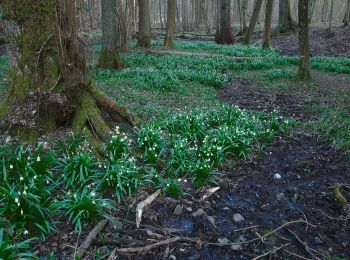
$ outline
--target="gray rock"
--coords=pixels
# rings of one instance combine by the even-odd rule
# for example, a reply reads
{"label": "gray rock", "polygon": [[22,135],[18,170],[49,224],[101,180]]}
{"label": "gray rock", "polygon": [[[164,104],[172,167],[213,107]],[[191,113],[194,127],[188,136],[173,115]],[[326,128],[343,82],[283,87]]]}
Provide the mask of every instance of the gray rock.
{"label": "gray rock", "polygon": [[285,196],[285,194],[283,193],[280,193],[276,194],[277,201],[278,200],[280,200],[284,198]]}
{"label": "gray rock", "polygon": [[191,215],[193,215],[193,217],[198,217],[203,215],[204,214],[205,214],[204,210],[201,208],[199,209]]}
{"label": "gray rock", "polygon": [[241,244],[233,244],[232,246],[231,244],[231,249],[234,251],[239,251],[243,249]]}
{"label": "gray rock", "polygon": [[174,214],[175,215],[181,215],[183,212],[183,206],[180,204],[179,204],[175,207]]}
{"label": "gray rock", "polygon": [[239,223],[245,220],[243,216],[240,214],[234,214],[233,217],[235,222],[238,223]]}

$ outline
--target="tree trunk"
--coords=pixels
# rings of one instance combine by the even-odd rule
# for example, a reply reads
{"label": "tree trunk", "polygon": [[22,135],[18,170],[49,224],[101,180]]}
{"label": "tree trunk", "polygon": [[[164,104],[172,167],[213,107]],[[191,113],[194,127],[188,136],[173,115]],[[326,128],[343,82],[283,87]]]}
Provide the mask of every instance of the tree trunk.
{"label": "tree trunk", "polygon": [[309,17],[308,19],[309,11],[309,4],[308,0],[299,0],[298,6],[299,26],[299,40],[300,60],[299,65],[298,78],[302,80],[308,80],[311,78],[309,60],[310,56],[309,51]]}
{"label": "tree trunk", "polygon": [[290,2],[289,0],[279,0],[279,32],[284,33],[295,29],[295,25],[291,15],[291,11]]}
{"label": "tree trunk", "polygon": [[137,47],[146,48],[150,48],[151,46],[151,30],[150,11],[149,0],[138,0],[139,8],[139,29]]}
{"label": "tree trunk", "polygon": [[221,44],[230,44],[234,42],[233,29],[232,31],[231,22],[231,17],[230,12],[231,8],[231,0],[220,0],[219,17],[219,23],[217,27],[217,31],[215,37],[215,39],[216,43]]}
{"label": "tree trunk", "polygon": [[21,140],[34,142],[38,136],[65,127],[71,127],[75,133],[85,132],[92,140],[107,140],[109,136],[109,128],[102,117],[100,109],[106,111],[112,119],[124,121],[134,125],[137,121],[126,109],[94,88],[87,75],[84,51],[77,36],[76,27],[74,1],[68,0],[57,1],[53,0],[30,0],[24,1],[2,0],[0,8],[4,11],[4,18],[13,22],[20,28],[20,34],[13,39],[17,45],[16,66],[10,69],[10,80],[8,93],[0,109],[0,116],[3,125],[11,134],[19,136]]}
{"label": "tree trunk", "polygon": [[258,20],[260,11],[262,6],[263,0],[256,0],[252,16],[250,22],[249,26],[243,40],[243,44],[250,44],[251,38],[254,32],[255,27]]}
{"label": "tree trunk", "polygon": [[328,31],[330,34],[332,27],[333,14],[334,6],[334,0],[331,0],[331,6],[329,20],[329,24]]}
{"label": "tree trunk", "polygon": [[187,31],[189,30],[188,12],[188,0],[181,0],[182,17],[182,30],[186,32]]}
{"label": "tree trunk", "polygon": [[169,48],[173,48],[174,44],[174,28],[175,24],[176,8],[176,0],[168,0],[167,13],[167,28],[165,40],[164,46]]}
{"label": "tree trunk", "polygon": [[119,27],[117,21],[117,0],[101,0],[102,18],[102,30],[103,34],[102,41],[102,50],[99,59],[98,66],[102,68],[113,70],[119,70],[123,68],[123,65],[119,56],[120,46],[120,41],[119,37],[120,37]]}
{"label": "tree trunk", "polygon": [[348,26],[350,22],[350,0],[347,1],[347,6],[343,21],[344,25],[344,26]]}
{"label": "tree trunk", "polygon": [[272,0],[266,0],[266,7],[265,18],[264,29],[264,33],[263,48],[270,48],[271,30],[272,15],[273,9],[273,5],[274,1]]}
{"label": "tree trunk", "polygon": [[161,29],[165,28],[164,27],[163,24],[162,9],[162,0],[159,0],[159,6],[158,4],[159,12],[159,16]]}

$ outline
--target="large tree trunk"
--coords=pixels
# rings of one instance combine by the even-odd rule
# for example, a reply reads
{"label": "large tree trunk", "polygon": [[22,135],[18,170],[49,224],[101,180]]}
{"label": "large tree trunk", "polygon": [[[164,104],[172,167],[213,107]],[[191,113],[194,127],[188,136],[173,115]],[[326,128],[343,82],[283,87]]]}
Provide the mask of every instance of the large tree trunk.
{"label": "large tree trunk", "polygon": [[217,31],[215,37],[215,39],[216,43],[221,44],[230,44],[234,42],[233,29],[232,31],[231,22],[230,8],[231,6],[231,0],[220,0],[219,15],[219,23],[217,27]]}
{"label": "large tree trunk", "polygon": [[279,0],[279,32],[283,33],[289,31],[294,30],[295,28],[295,24],[292,18],[291,12],[290,1],[291,0]]}
{"label": "large tree trunk", "polygon": [[117,4],[116,0],[101,0],[102,12],[102,29],[103,33],[102,44],[102,49],[99,60],[98,66],[102,68],[113,70],[119,70],[123,68],[123,65],[119,56],[120,46],[120,39],[119,41],[120,32],[118,32],[119,27],[117,21]]}
{"label": "large tree trunk", "polygon": [[311,78],[310,70],[309,57],[310,59],[309,48],[309,17],[308,19],[309,11],[309,4],[308,0],[299,0],[298,6],[299,26],[299,40],[300,60],[299,65],[298,78],[302,80],[307,80]]}
{"label": "large tree trunk", "polygon": [[149,0],[138,0],[139,8],[139,29],[137,47],[146,48],[150,48],[151,46],[151,30],[150,11]]}
{"label": "large tree trunk", "polygon": [[0,116],[3,126],[13,134],[18,136],[23,140],[34,142],[39,135],[54,131],[62,127],[71,127],[75,133],[85,132],[92,140],[107,140],[110,130],[101,115],[100,108],[108,113],[112,119],[125,121],[133,125],[136,119],[124,108],[94,88],[86,73],[86,62],[84,52],[76,32],[74,1],[68,0],[29,0],[25,1],[7,0],[2,0],[1,5],[5,19],[10,20],[20,28],[20,34],[13,39],[17,47],[16,65],[10,68],[10,77],[9,90],[5,99],[0,108]]}
{"label": "large tree trunk", "polygon": [[264,29],[264,33],[263,48],[270,48],[271,30],[271,23],[272,19],[273,5],[274,1],[272,0],[266,0],[266,7],[265,18]]}
{"label": "large tree trunk", "polygon": [[252,16],[250,22],[249,26],[245,35],[243,39],[243,43],[246,44],[250,44],[251,38],[254,32],[255,27],[259,17],[260,11],[262,6],[263,0],[256,0]]}
{"label": "large tree trunk", "polygon": [[173,48],[174,44],[174,29],[175,25],[176,7],[176,0],[168,0],[167,13],[167,28],[166,32],[165,43],[164,42],[165,47]]}
{"label": "large tree trunk", "polygon": [[344,25],[344,26],[348,26],[350,22],[350,0],[347,1],[347,6],[344,17],[343,21]]}
{"label": "large tree trunk", "polygon": [[189,26],[188,13],[188,0],[181,0],[182,17],[182,30],[185,32],[189,30]]}

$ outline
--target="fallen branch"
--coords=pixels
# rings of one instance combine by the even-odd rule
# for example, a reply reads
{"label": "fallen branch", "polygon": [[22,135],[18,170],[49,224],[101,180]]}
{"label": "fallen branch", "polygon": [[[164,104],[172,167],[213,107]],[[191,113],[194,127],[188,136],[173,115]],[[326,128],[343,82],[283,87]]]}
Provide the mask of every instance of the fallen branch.
{"label": "fallen branch", "polygon": [[108,260],[112,260],[116,259],[116,258],[115,254],[117,249],[114,249],[111,253],[108,258]]}
{"label": "fallen branch", "polygon": [[140,226],[141,221],[144,208],[149,205],[161,194],[161,190],[159,189],[153,194],[145,200],[141,202],[137,205],[136,212],[136,225],[138,229]]}
{"label": "fallen branch", "polygon": [[173,238],[162,241],[148,245],[143,247],[127,248],[117,249],[118,252],[123,253],[141,253],[149,251],[159,247],[172,244],[182,240],[187,240],[187,239],[177,236],[178,237],[173,237]]}
{"label": "fallen branch", "polygon": [[303,242],[298,236],[298,235],[289,229],[286,229],[288,232],[292,234],[299,243],[303,246],[306,251],[312,258],[313,259],[317,260],[321,260],[322,259],[318,257],[312,253],[311,249],[306,242]]}
{"label": "fallen branch", "polygon": [[91,231],[85,239],[80,247],[77,252],[76,255],[79,259],[83,259],[82,258],[87,251],[88,247],[89,248],[93,241],[96,237],[98,233],[102,231],[103,227],[104,228],[108,221],[109,220],[105,219],[101,221],[91,230]]}
{"label": "fallen branch", "polygon": [[281,246],[277,248],[271,250],[267,252],[252,259],[253,260],[257,260],[269,255],[273,253],[275,253],[285,247],[289,245],[291,243],[287,243],[287,244]]}
{"label": "fallen branch", "polygon": [[221,188],[219,187],[215,187],[208,189],[205,193],[201,198],[200,201],[203,201],[207,199]]}

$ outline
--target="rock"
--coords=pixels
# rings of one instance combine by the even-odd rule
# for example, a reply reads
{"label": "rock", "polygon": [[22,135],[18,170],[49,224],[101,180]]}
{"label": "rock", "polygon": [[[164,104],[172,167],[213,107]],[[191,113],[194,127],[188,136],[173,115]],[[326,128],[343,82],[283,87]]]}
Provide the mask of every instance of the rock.
{"label": "rock", "polygon": [[238,223],[239,223],[245,220],[243,216],[240,214],[234,214],[233,217],[235,222]]}
{"label": "rock", "polygon": [[171,260],[176,260],[177,259],[176,256],[172,255],[170,255],[169,258]]}
{"label": "rock", "polygon": [[174,215],[181,215],[183,212],[183,206],[180,204],[179,204],[175,207],[174,211]]}
{"label": "rock", "polygon": [[232,246],[231,244],[231,249],[234,251],[238,251],[242,250],[242,245],[240,244],[233,244]]}
{"label": "rock", "polygon": [[204,214],[205,214],[204,210],[201,208],[199,209],[191,215],[193,215],[193,217],[198,217],[203,215]]}
{"label": "rock", "polygon": [[274,179],[278,180],[282,178],[280,174],[275,174],[274,177]]}
{"label": "rock", "polygon": [[280,200],[284,198],[285,196],[285,194],[283,193],[280,193],[276,194],[277,201],[278,200]]}
{"label": "rock", "polygon": [[215,218],[211,216],[207,216],[208,221],[214,226],[215,226]]}
{"label": "rock", "polygon": [[186,209],[188,212],[192,212],[192,207],[186,207]]}

